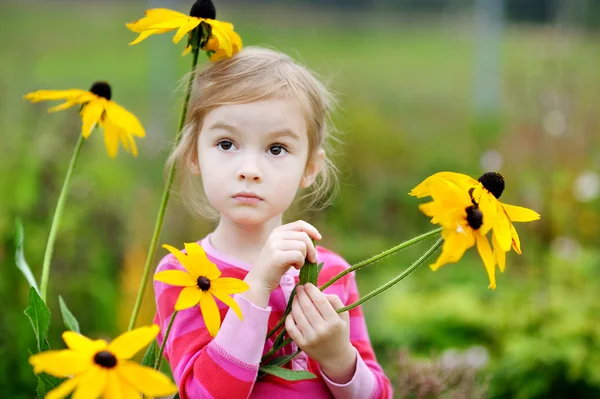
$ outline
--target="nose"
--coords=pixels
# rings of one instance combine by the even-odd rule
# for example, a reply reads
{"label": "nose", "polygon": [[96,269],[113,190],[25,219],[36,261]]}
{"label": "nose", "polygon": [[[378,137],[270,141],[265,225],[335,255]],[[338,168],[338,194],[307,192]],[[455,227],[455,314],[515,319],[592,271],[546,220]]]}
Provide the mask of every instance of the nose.
{"label": "nose", "polygon": [[243,161],[239,168],[238,173],[238,180],[242,181],[247,180],[247,181],[260,182],[262,181],[262,173],[260,168],[258,164],[258,160],[253,155],[249,155],[244,157]]}

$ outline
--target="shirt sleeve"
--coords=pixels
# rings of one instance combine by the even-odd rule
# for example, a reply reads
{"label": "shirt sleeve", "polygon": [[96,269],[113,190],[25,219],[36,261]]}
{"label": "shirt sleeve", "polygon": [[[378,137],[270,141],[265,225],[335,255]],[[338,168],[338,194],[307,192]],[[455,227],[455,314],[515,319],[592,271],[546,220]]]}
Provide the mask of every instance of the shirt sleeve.
{"label": "shirt sleeve", "polygon": [[[240,295],[235,295],[234,299],[239,305],[243,315],[243,321],[239,319],[235,313],[219,301],[219,308],[223,322],[219,331],[214,339],[210,336],[204,322],[200,308],[197,306],[178,312],[175,318],[165,347],[164,356],[169,362],[182,399],[218,398],[245,399],[250,395],[256,379],[265,341],[268,319],[272,309],[258,307]],[[158,281],[154,281],[157,309],[155,321],[160,327],[161,331],[158,337],[160,346],[174,310],[174,306],[182,288],[168,285]],[[167,256],[160,264],[157,271],[170,270],[184,270],[175,258]]]}
{"label": "shirt sleeve", "polygon": [[[377,361],[369,338],[365,319],[362,310],[362,305],[349,310],[350,324],[350,340],[357,353],[357,358],[355,371],[353,376],[349,382],[345,384],[337,384],[332,381],[320,370],[321,375],[335,399],[391,399],[393,394],[392,386],[389,380],[385,375],[382,368]],[[346,283],[345,290],[348,294],[345,306],[354,303],[359,299],[359,295],[354,273],[350,273]]]}

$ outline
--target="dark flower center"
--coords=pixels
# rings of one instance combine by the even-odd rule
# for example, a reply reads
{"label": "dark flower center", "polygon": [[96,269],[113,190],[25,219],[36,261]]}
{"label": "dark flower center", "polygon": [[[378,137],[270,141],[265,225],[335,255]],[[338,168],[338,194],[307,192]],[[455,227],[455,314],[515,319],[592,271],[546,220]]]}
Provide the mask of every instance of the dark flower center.
{"label": "dark flower center", "polygon": [[209,290],[209,289],[211,285],[210,281],[207,277],[203,276],[199,276],[201,277],[198,277],[197,282],[198,287],[202,290],[205,291]]}
{"label": "dark flower center", "polygon": [[469,225],[469,226],[475,230],[479,229],[482,226],[483,222],[483,213],[476,206],[472,205],[473,206],[470,206],[465,209],[467,213],[467,221]]}
{"label": "dark flower center", "polygon": [[500,173],[492,172],[488,172],[479,177],[478,181],[482,183],[484,187],[498,199],[499,199],[503,192],[505,188],[505,181],[503,177]]}
{"label": "dark flower center", "polygon": [[106,82],[95,82],[92,86],[90,90],[90,92],[106,99],[110,101],[112,94],[110,85]]}
{"label": "dark flower center", "polygon": [[190,16],[198,18],[216,19],[216,10],[212,0],[197,0],[191,8],[190,12]]}
{"label": "dark flower center", "polygon": [[117,359],[111,352],[107,351],[102,351],[97,353],[94,357],[94,361],[96,364],[105,368],[110,368],[108,369],[115,367],[117,363]]}

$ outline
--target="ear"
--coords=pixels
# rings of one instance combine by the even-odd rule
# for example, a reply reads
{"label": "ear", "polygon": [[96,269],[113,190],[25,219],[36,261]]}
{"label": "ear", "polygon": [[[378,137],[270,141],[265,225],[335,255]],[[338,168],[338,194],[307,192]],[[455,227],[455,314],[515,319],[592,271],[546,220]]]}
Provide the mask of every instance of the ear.
{"label": "ear", "polygon": [[189,165],[190,171],[192,175],[200,175],[200,170],[197,156],[195,156],[189,163]]}
{"label": "ear", "polygon": [[325,152],[323,149],[319,149],[317,152],[307,164],[305,170],[304,174],[300,182],[300,188],[307,188],[311,186],[314,182],[320,171],[325,162]]}

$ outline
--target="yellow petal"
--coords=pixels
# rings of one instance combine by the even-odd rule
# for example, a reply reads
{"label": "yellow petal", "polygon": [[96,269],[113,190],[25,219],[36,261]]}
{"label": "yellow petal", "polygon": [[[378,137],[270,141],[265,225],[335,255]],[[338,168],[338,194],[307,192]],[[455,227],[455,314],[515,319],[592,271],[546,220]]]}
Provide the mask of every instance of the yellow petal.
{"label": "yellow petal", "polygon": [[225,277],[214,280],[211,281],[211,292],[215,291],[228,294],[240,293],[248,290],[249,288],[248,284],[240,279],[234,278]]}
{"label": "yellow petal", "polygon": [[125,333],[114,339],[108,346],[107,350],[111,352],[119,359],[128,359],[134,356],[136,353],[149,344],[156,338],[160,330],[158,325],[154,324],[153,325],[141,327]]}
{"label": "yellow petal", "polygon": [[468,191],[468,188],[472,187],[478,184],[476,180],[467,175],[453,172],[439,172],[427,178],[413,189],[409,194],[419,198],[431,195],[432,190],[434,190],[442,184],[442,181],[446,181],[451,182],[458,186],[462,189]]}
{"label": "yellow petal", "polygon": [[228,27],[219,21],[212,20],[208,23],[211,25],[211,36],[215,37],[218,48],[213,50],[218,51],[220,50],[225,52],[226,57],[231,57],[233,54],[232,42],[228,33]]}
{"label": "yellow petal", "polygon": [[502,250],[494,234],[492,234],[492,243],[494,256],[498,264],[499,268],[501,272],[504,272],[505,268],[506,258],[506,252]]}
{"label": "yellow petal", "polygon": [[66,380],[61,384],[57,387],[46,394],[45,399],[62,399],[69,395],[75,388],[79,384],[81,377],[77,376],[78,377],[71,378]]}
{"label": "yellow petal", "polygon": [[72,101],[68,101],[64,103],[57,106],[52,107],[48,109],[48,112],[56,112],[64,110],[69,108],[79,103]]}
{"label": "yellow petal", "polygon": [[26,94],[24,98],[34,103],[42,101],[63,99],[71,101],[75,101],[77,99],[81,99],[80,102],[86,102],[96,97],[94,94],[88,91],[77,89],[69,89],[67,90],[40,90]]}
{"label": "yellow petal", "polygon": [[137,146],[133,137],[131,134],[127,133],[126,136],[126,138],[129,142],[131,148],[131,152],[134,157],[137,157],[138,153],[138,151]]}
{"label": "yellow petal", "polygon": [[188,45],[184,50],[181,55],[184,56],[185,56],[190,53],[192,49],[192,45]]}
{"label": "yellow petal", "polygon": [[192,287],[185,287],[181,292],[174,307],[174,309],[178,311],[190,308],[198,304],[200,301],[202,294],[202,290],[197,286]]}
{"label": "yellow petal", "polygon": [[429,267],[434,271],[438,269],[442,266],[448,263],[455,263],[462,258],[463,255],[466,250],[474,245],[475,239],[472,232],[464,232],[458,233],[455,231],[447,230],[443,230],[442,235],[444,239],[444,244],[442,248],[442,253],[435,263]]}
{"label": "yellow petal", "polygon": [[478,204],[478,208],[483,214],[483,224],[478,230],[481,235],[486,235],[497,222],[497,210],[499,202],[497,200],[491,193],[484,188],[482,184],[478,183],[472,193],[473,200]]}
{"label": "yellow petal", "polygon": [[173,24],[175,20],[178,24],[170,29],[176,29],[180,24],[182,20],[186,20],[189,16],[179,12],[164,8],[153,8],[145,11],[145,16],[139,20],[126,24],[126,27],[131,30],[138,33],[148,29],[155,29],[155,24],[165,23],[169,23]]}
{"label": "yellow petal", "polygon": [[207,264],[211,263],[208,259],[204,250],[198,243],[193,242],[191,243],[184,243],[185,248],[189,261],[191,267],[193,267],[193,274],[199,276],[205,276],[212,280],[207,274]]}
{"label": "yellow petal", "polygon": [[65,331],[62,335],[62,337],[68,347],[73,350],[87,355],[91,355],[106,348],[107,344],[105,340],[92,340],[76,332],[72,331]]}
{"label": "yellow petal", "polygon": [[122,381],[125,381],[138,391],[151,396],[166,396],[177,392],[177,387],[168,377],[161,373],[148,367],[141,366],[131,361],[124,361],[117,368],[117,372]]}
{"label": "yellow petal", "polygon": [[503,210],[501,208],[501,204],[497,203],[500,208],[497,214],[496,222],[493,228],[493,233],[497,240],[500,247],[504,252],[508,252],[510,250],[512,241],[511,238],[511,225],[510,221]]}
{"label": "yellow petal", "polygon": [[193,17],[188,17],[184,24],[182,24],[176,34],[173,38],[173,42],[176,44],[189,32],[196,28],[202,21],[201,19]]}
{"label": "yellow petal", "polygon": [[91,133],[93,129],[100,120],[105,108],[106,104],[106,99],[102,98],[98,98],[87,103],[84,107],[81,112],[82,118],[82,136],[87,139]]}
{"label": "yellow petal", "polygon": [[123,107],[113,101],[108,101],[106,108],[106,119],[126,132],[138,137],[145,137],[145,130],[135,115],[128,111]]}
{"label": "yellow petal", "polygon": [[520,255],[522,254],[520,246],[520,241],[519,236],[513,224],[510,225],[511,231],[512,246],[516,253]]}
{"label": "yellow petal", "polygon": [[478,251],[486,269],[490,282],[489,289],[496,289],[495,272],[495,259],[492,250],[488,241],[485,236],[477,235],[477,247]]}
{"label": "yellow petal", "polygon": [[104,391],[108,372],[112,372],[98,366],[97,365],[81,376],[78,386],[73,394],[72,399],[97,399],[102,393]]}
{"label": "yellow petal", "polygon": [[113,126],[109,121],[103,122],[104,131],[104,135],[105,145],[108,153],[111,158],[115,158],[118,152],[119,142],[119,136],[118,131],[115,126]]}
{"label": "yellow petal", "polygon": [[133,41],[129,43],[130,46],[133,45],[137,44],[141,42],[153,34],[162,33],[169,30],[162,30],[156,29],[154,30],[150,30],[142,31]]}
{"label": "yellow petal", "polygon": [[512,222],[527,222],[541,219],[540,218],[540,215],[536,212],[530,209],[518,206],[511,205],[507,204],[502,204],[502,205],[508,216]]}
{"label": "yellow petal", "polygon": [[166,249],[173,254],[176,258],[181,264],[192,276],[194,278],[200,277],[200,274],[196,274],[198,269],[196,266],[188,256],[176,248],[172,246],[167,244],[163,244],[162,247]]}
{"label": "yellow petal", "polygon": [[215,337],[220,327],[221,322],[220,313],[217,305],[212,295],[208,292],[201,292],[200,303],[201,312],[207,328],[211,337]]}
{"label": "yellow petal", "polygon": [[44,372],[54,376],[63,378],[81,373],[88,369],[92,366],[91,357],[86,356],[81,353],[69,349],[67,350],[52,350],[43,352],[30,356],[29,363],[33,366],[35,375]]}
{"label": "yellow petal", "polygon": [[187,287],[196,286],[197,284],[197,279],[195,279],[188,273],[183,271],[177,270],[165,270],[167,271],[162,271],[155,274],[154,280],[163,282],[170,285]]}
{"label": "yellow petal", "polygon": [[228,306],[237,314],[241,321],[242,319],[243,321],[243,315],[239,306],[235,300],[230,296],[228,294],[224,293],[221,291],[212,290],[212,286],[210,291],[213,295],[224,303]]}

